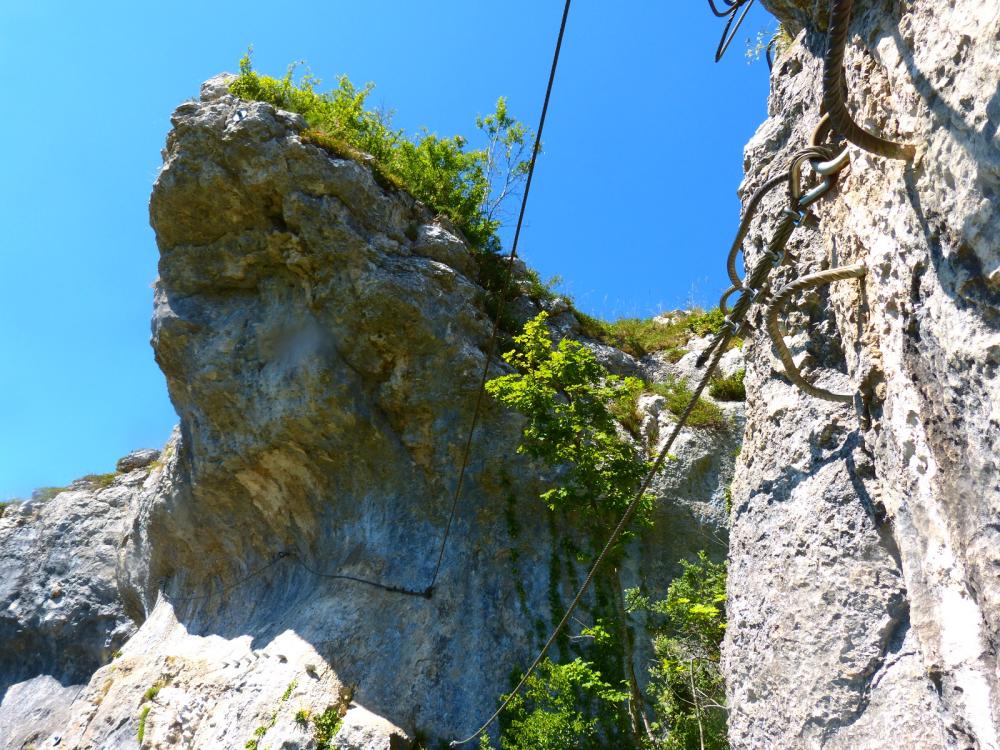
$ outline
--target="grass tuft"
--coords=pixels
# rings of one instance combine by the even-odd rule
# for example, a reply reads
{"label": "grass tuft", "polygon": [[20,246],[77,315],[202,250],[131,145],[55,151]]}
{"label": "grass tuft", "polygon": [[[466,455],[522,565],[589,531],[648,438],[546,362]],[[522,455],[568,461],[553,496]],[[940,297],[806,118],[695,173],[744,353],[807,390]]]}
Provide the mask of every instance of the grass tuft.
{"label": "grass tuft", "polygon": [[140,745],[141,745],[144,739],[148,714],[149,714],[152,706],[146,705],[140,711],[137,734],[137,739]]}
{"label": "grass tuft", "polygon": [[745,369],[740,369],[731,375],[714,378],[709,385],[709,394],[714,398],[723,401],[746,401],[746,392],[744,384]]}
{"label": "grass tuft", "polygon": [[[692,392],[686,381],[682,379],[671,379],[666,382],[648,385],[650,391],[665,398],[667,408],[675,417],[680,417],[691,398]],[[699,397],[687,421],[688,426],[696,428],[723,430],[728,428],[728,422],[724,413],[718,406]]]}
{"label": "grass tuft", "polygon": [[112,485],[117,475],[114,471],[109,473],[99,474],[90,474],[83,477],[83,480],[100,489],[104,489]]}
{"label": "grass tuft", "polygon": [[164,680],[158,680],[149,687],[143,694],[143,702],[150,701],[156,698],[160,691],[166,684]]}
{"label": "grass tuft", "polygon": [[717,307],[705,312],[697,310],[687,313],[678,313],[669,323],[654,319],[623,318],[613,322],[607,322],[575,310],[582,333],[587,337],[618,348],[635,357],[641,357],[653,352],[665,351],[668,361],[676,362],[687,353],[686,344],[695,336],[701,337],[719,333],[725,318]]}

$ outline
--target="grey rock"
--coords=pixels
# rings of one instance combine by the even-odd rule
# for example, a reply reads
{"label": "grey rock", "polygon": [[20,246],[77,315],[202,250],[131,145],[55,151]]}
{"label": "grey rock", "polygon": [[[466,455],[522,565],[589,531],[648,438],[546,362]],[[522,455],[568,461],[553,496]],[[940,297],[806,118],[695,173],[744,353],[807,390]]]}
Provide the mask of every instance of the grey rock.
{"label": "grey rock", "polygon": [[0,702],[0,742],[6,748],[46,747],[45,743],[58,735],[64,726],[72,704],[84,686],[70,684],[64,685],[50,675],[40,675],[7,687]]}
{"label": "grey rock", "polygon": [[159,458],[162,453],[156,449],[139,449],[130,453],[117,461],[116,468],[118,472],[124,473],[147,467]]}
{"label": "grey rock", "polygon": [[[995,5],[968,1],[953,3],[857,4],[847,58],[851,110],[866,129],[918,144],[919,156],[910,168],[851,147],[851,167],[815,208],[821,227],[797,232],[791,245],[796,268],[783,267],[777,284],[795,274],[861,261],[869,268],[865,283],[841,282],[799,299],[786,316],[789,344],[810,379],[842,391],[861,390],[854,408],[811,399],[787,382],[766,338],[757,332],[746,344],[748,404],[746,438],[733,487],[728,628],[724,654],[730,705],[730,738],[734,748],[997,748],[1000,723],[997,656],[1000,637],[1000,546],[996,531],[1000,510],[1000,357],[1000,299],[987,277],[1000,263],[1000,231],[995,199],[1000,192],[1000,148],[997,143],[1000,17]],[[746,148],[744,198],[804,144],[818,119],[824,40],[814,31],[824,25],[811,2],[766,2],[767,6],[808,29],[774,67],[769,117]],[[784,196],[767,200],[746,246],[766,238]]]}
{"label": "grey rock", "polygon": [[95,671],[110,660],[135,629],[119,597],[115,573],[117,547],[123,536],[133,488],[121,483],[101,489],[85,481],[80,489],[67,490],[44,502],[34,500],[9,507],[0,520],[0,628],[0,746],[6,750],[39,743],[38,738],[65,726],[73,699]]}
{"label": "grey rock", "polygon": [[[98,660],[63,722],[63,746],[131,750],[144,712],[144,748],[240,748],[257,735],[262,747],[311,748],[311,732],[293,721],[298,710],[316,714],[353,697],[337,742],[364,750],[456,738],[490,714],[513,669],[528,663],[557,611],[551,596],[567,601],[584,564],[556,541],[562,522],[549,523],[538,496],[554,474],[515,452],[523,420],[486,399],[433,597],[409,596],[335,576],[350,576],[422,592],[434,571],[492,327],[476,260],[458,233],[405,193],[381,189],[366,165],[332,157],[299,138],[297,125],[268,105],[238,100],[210,83],[203,100],[178,106],[149,209],[161,255],[154,302],[153,346],[181,424],[155,464],[121,475],[96,498],[121,497],[124,521],[105,559],[115,564],[120,608],[140,626],[113,662]],[[718,560],[725,547],[724,495],[737,438],[685,430],[670,469],[656,484],[663,523],[638,535],[621,572],[622,582],[663,594],[681,559],[710,544]],[[514,299],[514,309],[531,317],[548,304],[557,335],[574,332],[578,322],[568,306]],[[645,635],[636,644],[635,665],[642,679],[652,646]],[[630,358],[605,346],[599,355],[610,364],[635,368]],[[588,595],[575,630],[588,621],[594,600]],[[662,439],[648,430],[650,451]],[[515,282],[529,278],[519,263]]]}
{"label": "grey rock", "polygon": [[202,84],[200,88],[200,98],[202,102],[209,102],[230,96],[229,87],[237,77],[234,73],[221,73],[209,79]]}
{"label": "grey rock", "polygon": [[345,750],[409,750],[413,744],[406,732],[379,716],[360,706],[352,706],[343,717],[343,724],[334,741],[335,747]]}

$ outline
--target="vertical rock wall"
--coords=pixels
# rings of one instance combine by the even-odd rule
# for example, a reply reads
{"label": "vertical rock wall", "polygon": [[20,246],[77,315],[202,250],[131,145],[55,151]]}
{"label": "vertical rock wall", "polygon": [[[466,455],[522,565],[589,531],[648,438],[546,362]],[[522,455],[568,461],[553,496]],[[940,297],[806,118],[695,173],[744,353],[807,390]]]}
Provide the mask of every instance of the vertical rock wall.
{"label": "vertical rock wall", "polygon": [[[1000,222],[996,204],[1000,193],[1000,7],[994,1],[856,2],[846,60],[850,109],[867,130],[918,145],[918,157],[910,166],[851,148],[852,164],[816,209],[819,228],[797,230],[778,279],[862,261],[869,270],[863,282],[842,281],[800,296],[788,309],[786,341],[809,379],[833,391],[859,391],[852,406],[815,400],[788,382],[761,326],[761,309],[750,313],[758,328],[747,348],[748,425],[733,491],[729,620],[724,656],[731,704],[730,737],[735,748],[997,748],[1000,711],[997,656],[1000,637]],[[773,67],[770,115],[746,148],[744,196],[785,166],[818,121],[825,40],[817,2],[765,2],[791,29],[805,29]],[[781,191],[766,201],[747,243],[752,263],[786,199]]]}
{"label": "vertical rock wall", "polygon": [[[97,494],[96,500],[120,500],[111,511],[95,507],[86,532],[107,542],[95,571],[79,570],[77,578],[118,579],[113,611],[134,634],[122,647],[90,644],[97,654],[60,686],[48,677],[59,664],[37,668],[18,654],[11,658],[20,687],[0,707],[0,732],[9,725],[20,733],[0,736],[0,750],[179,748],[237,750],[254,746],[306,750],[319,744],[308,716],[343,715],[334,746],[362,750],[438,745],[473,730],[493,709],[512,672],[528,663],[578,584],[591,551],[568,523],[546,514],[538,496],[552,472],[515,452],[523,419],[487,399],[433,597],[401,594],[399,588],[422,591],[433,573],[484,361],[491,325],[476,259],[458,233],[406,194],[383,188],[363,164],[334,156],[300,139],[301,117],[229,95],[226,78],[217,78],[177,109],[149,209],[161,252],[153,322],[153,347],[182,423],[158,462],[135,477],[130,494]],[[718,556],[726,541],[724,500],[740,431],[687,429],[675,448],[677,458],[658,481],[657,525],[635,541],[620,574],[625,582],[662,596],[679,560],[709,546]],[[47,609],[47,580],[38,581],[22,542],[38,529],[12,530],[7,517],[0,524],[0,553],[17,575],[17,588],[33,595],[17,618],[0,617],[0,632],[22,627],[32,636]],[[654,378],[682,374],[687,362],[637,361],[614,348],[593,345],[606,366]],[[541,302],[524,295],[513,304],[521,317],[534,316],[544,304],[559,335],[579,333],[576,318],[560,299]],[[640,432],[655,445],[674,421],[660,397],[647,397]],[[594,621],[597,597],[591,593],[573,621],[571,636]],[[49,718],[26,735],[15,711],[26,707]],[[635,652],[639,676],[645,675],[650,638],[639,636]],[[739,425],[741,405],[728,405],[729,416]],[[2,546],[9,537],[20,546],[13,556]]]}

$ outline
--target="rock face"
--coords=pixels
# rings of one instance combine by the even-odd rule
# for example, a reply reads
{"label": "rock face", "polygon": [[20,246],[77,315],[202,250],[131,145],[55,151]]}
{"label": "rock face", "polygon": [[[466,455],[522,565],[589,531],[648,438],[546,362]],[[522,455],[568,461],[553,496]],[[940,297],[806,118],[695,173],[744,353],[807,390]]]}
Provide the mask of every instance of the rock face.
{"label": "rock face", "polygon": [[82,480],[51,498],[40,497],[8,506],[0,521],[0,653],[0,742],[9,747],[40,745],[39,739],[62,730],[66,710],[97,668],[108,662],[135,629],[120,600],[115,575],[117,549],[123,538],[130,501],[149,472],[140,470],[92,481]]}
{"label": "rock face", "polygon": [[[842,281],[801,296],[787,315],[787,340],[810,379],[836,391],[860,391],[853,406],[813,400],[788,382],[762,330],[747,344],[747,438],[737,467],[731,537],[729,623],[724,655],[731,709],[730,738],[735,748],[997,748],[1000,725],[1000,373],[1000,140],[1000,11],[995,3],[917,1],[904,4],[857,2],[846,57],[850,110],[868,130],[919,145],[918,158],[909,166],[851,148],[852,163],[833,190],[815,206],[820,228],[796,232],[781,278],[862,261],[869,269],[863,282]],[[745,196],[785,165],[818,122],[824,46],[814,2],[764,2],[781,17],[806,29],[773,67],[770,116],[746,148]],[[754,262],[785,199],[782,193],[767,200],[747,244]]]}
{"label": "rock face", "polygon": [[[547,520],[538,497],[547,471],[515,453],[522,421],[487,399],[432,597],[421,595],[433,579],[491,328],[476,260],[457,232],[407,195],[381,188],[360,163],[336,158],[300,139],[301,117],[231,97],[222,77],[205,84],[201,100],[178,107],[149,209],[161,252],[152,342],[181,422],[160,458],[134,453],[121,465],[144,477],[130,495],[125,532],[112,535],[122,610],[139,626],[116,659],[94,659],[72,677],[79,695],[57,711],[61,729],[34,743],[39,747],[101,748],[173,748],[316,748],[311,718],[326,713],[343,719],[333,746],[366,750],[435,744],[469,732],[491,712],[513,669],[526,664],[580,573],[580,561],[556,536],[566,530]],[[655,487],[663,495],[657,527],[638,538],[621,574],[624,581],[662,595],[679,559],[707,546],[721,557],[726,543],[724,500],[738,439],[742,406],[731,406],[738,427],[728,432],[686,431],[674,451],[678,457]],[[620,371],[662,373],[674,367],[653,357],[641,363],[609,347],[595,347],[603,362]],[[654,450],[672,418],[653,398],[641,425]],[[577,322],[563,301],[545,302],[558,332],[573,332]],[[535,314],[541,305],[523,296],[512,304],[522,319]],[[639,641],[635,657],[642,676],[649,644]],[[25,748],[22,739],[4,739],[0,747]],[[39,684],[36,704],[53,691]],[[589,602],[579,617],[587,625]]]}

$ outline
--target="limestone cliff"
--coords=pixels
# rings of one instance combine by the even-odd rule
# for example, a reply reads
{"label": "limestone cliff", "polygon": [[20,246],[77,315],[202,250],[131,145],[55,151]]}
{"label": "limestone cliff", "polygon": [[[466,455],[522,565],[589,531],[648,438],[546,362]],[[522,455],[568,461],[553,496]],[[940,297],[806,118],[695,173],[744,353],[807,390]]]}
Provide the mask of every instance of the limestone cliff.
{"label": "limestone cliff", "polygon": [[[787,339],[810,378],[842,392],[861,389],[853,407],[812,399],[787,382],[762,329],[747,345],[748,426],[734,486],[731,544],[729,622],[725,655],[730,701],[730,738],[735,748],[997,748],[1000,723],[1000,458],[1000,219],[996,210],[1000,184],[1000,9],[995,2],[917,0],[905,3],[857,2],[846,55],[850,109],[867,129],[918,145],[918,158],[910,165],[851,149],[851,168],[815,207],[820,226],[797,232],[782,277],[863,261],[869,270],[863,282],[843,281],[801,297],[787,318]],[[746,148],[746,196],[804,145],[819,116],[826,19],[811,1],[764,0],[791,28],[804,30],[773,67],[770,115]],[[750,249],[769,236],[783,197],[773,196],[751,234]]]}
{"label": "limestone cliff", "polygon": [[[439,578],[430,599],[370,586],[347,576],[420,592],[432,576],[484,361],[490,322],[476,258],[455,230],[404,193],[381,187],[365,165],[333,156],[300,140],[301,117],[229,96],[223,77],[177,109],[149,209],[161,253],[153,323],[153,346],[181,422],[160,460],[93,496],[60,495],[52,504],[116,499],[115,512],[92,509],[117,560],[116,633],[138,628],[112,660],[116,639],[100,641],[72,674],[57,658],[11,671],[0,720],[17,724],[15,697],[26,692],[41,706],[45,697],[29,680],[50,680],[70,692],[33,736],[7,735],[0,742],[4,748],[135,748],[140,732],[142,748],[243,748],[256,737],[262,748],[316,748],[312,730],[294,719],[298,711],[345,713],[334,747],[388,749],[420,738],[427,747],[469,731],[491,712],[513,669],[526,665],[580,571],[582,559],[560,542],[537,497],[546,470],[515,453],[522,420],[493,403],[486,403]],[[621,576],[662,594],[678,560],[706,547],[725,553],[724,497],[738,444],[742,406],[728,407],[737,426],[728,432],[685,431],[674,452],[679,458],[657,482],[658,524],[634,544]],[[612,348],[594,345],[608,367],[655,376],[687,367],[694,354],[676,365],[652,357],[640,362]],[[523,319],[546,305],[559,331],[576,332],[577,320],[561,300],[538,302],[521,295],[513,307]],[[656,398],[646,400],[642,432],[654,442],[667,432],[670,415]],[[0,550],[10,544],[3,520]],[[589,623],[586,606],[574,630]],[[640,641],[637,662],[649,651]]]}

